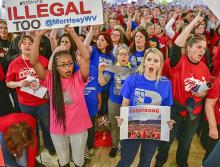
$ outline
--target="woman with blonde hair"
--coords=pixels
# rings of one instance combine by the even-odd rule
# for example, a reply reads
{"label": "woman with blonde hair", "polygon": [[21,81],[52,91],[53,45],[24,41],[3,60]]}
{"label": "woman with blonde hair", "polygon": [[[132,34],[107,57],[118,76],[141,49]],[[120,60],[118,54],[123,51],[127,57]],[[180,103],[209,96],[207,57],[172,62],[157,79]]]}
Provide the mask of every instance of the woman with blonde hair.
{"label": "woman with blonde hair", "polygon": [[[167,78],[161,77],[161,73],[164,61],[162,53],[158,49],[154,48],[146,49],[144,56],[136,74],[130,76],[126,79],[123,87],[121,91],[123,98],[122,106],[150,105],[167,106],[172,106],[173,102],[171,83]],[[137,140],[129,139],[121,140],[121,159],[118,163],[117,167],[129,167],[134,160],[140,146],[141,146],[140,157],[140,161],[138,167],[150,167],[151,161],[154,154],[160,141],[156,140],[148,139],[135,139]],[[123,120],[119,118],[117,120],[120,125]],[[172,128],[172,120],[169,124],[169,127]]]}

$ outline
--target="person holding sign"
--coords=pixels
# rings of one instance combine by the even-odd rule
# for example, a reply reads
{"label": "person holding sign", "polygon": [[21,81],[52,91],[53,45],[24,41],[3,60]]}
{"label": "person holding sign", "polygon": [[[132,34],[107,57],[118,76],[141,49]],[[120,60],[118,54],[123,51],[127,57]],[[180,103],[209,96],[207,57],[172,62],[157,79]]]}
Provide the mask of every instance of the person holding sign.
{"label": "person holding sign", "polygon": [[[99,66],[99,75],[98,80],[100,85],[103,86],[107,84],[111,85],[110,86],[110,94],[108,102],[108,114],[111,125],[111,126],[112,148],[109,154],[110,157],[115,157],[117,152],[117,147],[119,140],[119,129],[117,125],[117,120],[116,122],[115,116],[119,116],[120,114],[120,109],[122,102],[122,97],[120,94],[121,89],[125,80],[128,75],[120,75],[119,73],[115,73],[106,71],[105,70],[105,68],[108,65],[105,63],[100,63]],[[116,66],[128,68],[132,68],[130,66],[129,59],[129,55],[130,53],[128,48],[126,45],[122,45],[117,49],[116,54],[117,61]],[[103,71],[104,71],[103,75]]]}
{"label": "person holding sign", "polygon": [[88,133],[86,130],[92,126],[91,122],[84,97],[83,91],[86,85],[88,79],[89,73],[89,53],[88,51],[74,30],[74,28],[66,27],[65,29],[71,36],[74,40],[79,50],[81,58],[84,60],[83,63],[80,63],[80,68],[77,72],[73,73],[74,69],[74,62],[73,57],[70,52],[66,51],[60,51],[55,54],[52,63],[52,72],[45,70],[39,61],[39,51],[33,48],[39,48],[40,40],[44,33],[46,33],[46,30],[35,31],[35,37],[33,46],[32,50],[32,54],[30,57],[30,61],[34,68],[34,69],[41,80],[43,85],[48,89],[50,96],[50,131],[52,139],[58,158],[59,165],[63,167],[70,167],[70,161],[69,146],[71,146],[72,154],[72,158],[74,162],[76,167],[83,166],[84,162],[84,152],[86,145]]}
{"label": "person holding sign", "polygon": [[[132,106],[148,104],[151,105],[166,106],[170,106],[173,104],[173,100],[171,82],[167,78],[161,77],[161,73],[164,61],[162,53],[158,49],[154,48],[149,48],[151,49],[147,49],[145,53],[141,63],[138,69],[138,73],[130,76],[126,79],[123,88],[122,86],[121,94],[123,98],[122,106]],[[140,146],[141,146],[139,167],[150,167],[150,163],[160,141],[156,140],[146,139],[128,139],[124,140],[121,140],[121,160],[118,162],[117,167],[130,167],[130,166],[134,160]],[[173,120],[169,124],[170,128],[172,129]],[[122,120],[119,118],[117,118],[118,123],[120,124]]]}
{"label": "person holding sign", "polygon": [[[174,104],[171,109],[171,118],[175,120],[176,123],[173,130],[171,132],[170,138],[170,142],[164,142],[160,144],[156,158],[156,162],[155,167],[162,167],[167,160],[170,147],[173,141],[176,136],[177,131],[180,130],[179,134],[179,141],[177,150],[176,161],[179,167],[188,167],[187,161],[192,140],[195,133],[199,124],[202,107],[204,100],[203,99],[206,94],[206,89],[199,89],[205,86],[211,80],[211,76],[209,70],[205,64],[201,60],[206,50],[206,41],[205,37],[200,35],[189,37],[190,33],[194,27],[198,25],[203,19],[199,13],[195,18],[182,32],[177,38],[172,48],[172,53],[170,57],[170,76],[172,83],[173,88]],[[186,55],[182,55],[181,51],[181,47],[185,47],[186,43]]]}

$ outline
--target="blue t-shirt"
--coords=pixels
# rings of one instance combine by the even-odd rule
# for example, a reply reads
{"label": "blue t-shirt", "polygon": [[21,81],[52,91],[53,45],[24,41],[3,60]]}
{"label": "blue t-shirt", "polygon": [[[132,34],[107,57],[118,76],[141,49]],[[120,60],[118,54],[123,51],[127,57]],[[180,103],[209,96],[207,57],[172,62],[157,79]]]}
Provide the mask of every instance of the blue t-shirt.
{"label": "blue t-shirt", "polygon": [[[89,113],[90,116],[95,116],[97,114],[98,110],[98,93],[102,91],[102,87],[98,84],[98,70],[94,66],[90,65],[90,68],[88,82],[84,90],[84,95],[86,103]],[[80,66],[76,65],[75,66],[76,71],[78,71]]]}
{"label": "blue t-shirt", "polygon": [[110,85],[109,94],[109,99],[113,102],[118,104],[122,104],[123,97],[120,95],[121,89],[127,76],[122,76],[124,75],[108,72],[104,72],[104,75],[110,75],[110,79],[108,84]]}
{"label": "blue t-shirt", "polygon": [[131,67],[136,67],[140,65],[143,57],[144,55],[144,51],[136,51],[135,53],[130,56],[130,61]]}
{"label": "blue t-shirt", "polygon": [[130,100],[130,106],[142,105],[143,104],[153,105],[170,106],[173,104],[172,88],[171,83],[167,78],[163,77],[158,81],[154,80],[154,81],[149,80],[144,77],[144,75],[136,74],[130,76],[126,79],[121,91],[121,95],[126,98]]}
{"label": "blue t-shirt", "polygon": [[107,63],[108,64],[114,64],[114,57],[112,53],[111,53],[108,55],[105,54],[100,52],[97,48],[97,47],[94,46],[93,45],[91,54],[90,59],[90,65],[92,65],[96,67],[98,69],[99,64],[103,62]]}

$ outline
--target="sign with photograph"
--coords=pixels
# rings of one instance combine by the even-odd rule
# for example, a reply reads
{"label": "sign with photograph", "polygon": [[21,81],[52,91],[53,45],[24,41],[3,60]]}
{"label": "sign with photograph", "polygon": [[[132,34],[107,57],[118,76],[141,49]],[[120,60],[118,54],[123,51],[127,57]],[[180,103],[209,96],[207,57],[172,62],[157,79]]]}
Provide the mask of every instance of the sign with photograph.
{"label": "sign with photograph", "polygon": [[5,2],[6,8],[5,7],[6,12],[8,29],[9,32],[15,32],[36,30],[45,29],[59,28],[63,28],[67,23],[71,26],[81,26],[90,25],[103,24],[103,11],[102,0],[94,0],[90,1],[86,0],[73,0],[75,1],[67,0],[63,1],[45,0],[16,0],[18,1],[12,0],[8,0]]}
{"label": "sign with photograph", "polygon": [[120,127],[120,138],[121,140],[126,139],[152,139],[156,140],[169,141],[170,132],[169,127],[167,123],[170,119],[170,107],[168,106],[164,106],[144,105],[141,105],[137,106],[121,107],[120,114],[121,112],[120,116],[123,120],[122,124]]}

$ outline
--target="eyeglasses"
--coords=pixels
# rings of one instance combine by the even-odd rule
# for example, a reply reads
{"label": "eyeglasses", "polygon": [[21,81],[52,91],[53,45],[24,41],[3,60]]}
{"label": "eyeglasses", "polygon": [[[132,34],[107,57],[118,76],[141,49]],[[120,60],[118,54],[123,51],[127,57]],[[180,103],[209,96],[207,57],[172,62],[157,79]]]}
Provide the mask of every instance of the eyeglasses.
{"label": "eyeglasses", "polygon": [[68,66],[68,68],[74,65],[74,62],[69,62],[71,63],[57,65],[57,67],[62,68],[67,68]]}

